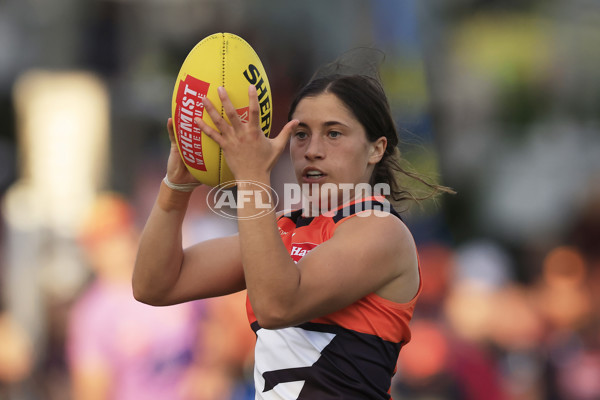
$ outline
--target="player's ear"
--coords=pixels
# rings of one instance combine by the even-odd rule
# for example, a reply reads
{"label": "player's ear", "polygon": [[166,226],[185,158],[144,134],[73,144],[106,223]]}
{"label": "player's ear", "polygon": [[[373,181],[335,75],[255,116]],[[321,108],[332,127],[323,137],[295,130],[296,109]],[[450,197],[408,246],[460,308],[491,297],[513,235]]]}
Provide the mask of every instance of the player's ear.
{"label": "player's ear", "polygon": [[382,158],[384,154],[387,147],[387,138],[384,136],[380,136],[376,141],[372,142],[370,146],[369,163],[374,164],[378,163]]}

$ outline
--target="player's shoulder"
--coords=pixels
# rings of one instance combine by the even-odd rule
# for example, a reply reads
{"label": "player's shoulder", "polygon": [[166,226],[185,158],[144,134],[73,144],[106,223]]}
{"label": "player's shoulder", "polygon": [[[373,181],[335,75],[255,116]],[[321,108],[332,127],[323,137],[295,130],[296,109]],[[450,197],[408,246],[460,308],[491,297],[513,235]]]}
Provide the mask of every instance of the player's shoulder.
{"label": "player's shoulder", "polygon": [[375,240],[404,253],[408,250],[412,250],[416,248],[411,231],[401,218],[395,213],[384,211],[365,210],[341,221],[336,228],[334,235],[343,236],[351,236],[359,238],[364,242]]}
{"label": "player's shoulder", "polygon": [[383,231],[392,230],[399,232],[410,233],[407,226],[396,211],[392,209],[369,209],[359,210],[349,215],[344,215],[335,222],[340,227],[344,226],[347,227],[351,226],[355,228],[380,229]]}

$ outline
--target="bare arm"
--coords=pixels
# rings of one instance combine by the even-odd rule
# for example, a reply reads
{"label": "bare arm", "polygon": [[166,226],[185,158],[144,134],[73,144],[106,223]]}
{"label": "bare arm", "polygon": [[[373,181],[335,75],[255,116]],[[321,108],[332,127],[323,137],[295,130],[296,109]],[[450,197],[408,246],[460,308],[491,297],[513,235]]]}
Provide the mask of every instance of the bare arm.
{"label": "bare arm", "polygon": [[[175,191],[166,186],[163,181],[155,203],[142,233],[133,275],[133,289],[135,298],[142,302],[154,305],[168,305],[196,299],[217,296],[231,293],[244,289],[244,278],[241,263],[239,240],[238,235],[215,239],[197,244],[184,251],[182,247],[182,226],[191,193]],[[168,128],[171,139],[171,151],[167,168],[169,180],[179,183],[188,183],[196,181],[183,165],[173,138],[172,123],[169,119]]]}
{"label": "bare arm", "polygon": [[[419,280],[415,245],[410,232],[400,220],[389,214],[384,217],[372,215],[367,217],[354,217],[342,223],[336,230],[332,238],[318,246],[306,255],[296,265],[290,258],[279,237],[272,221],[266,219],[240,221],[240,235],[244,267],[249,298],[261,327],[276,328],[295,325],[342,309],[372,292],[390,300],[401,303],[410,301],[417,293]],[[259,239],[249,233],[260,229],[263,233]]]}

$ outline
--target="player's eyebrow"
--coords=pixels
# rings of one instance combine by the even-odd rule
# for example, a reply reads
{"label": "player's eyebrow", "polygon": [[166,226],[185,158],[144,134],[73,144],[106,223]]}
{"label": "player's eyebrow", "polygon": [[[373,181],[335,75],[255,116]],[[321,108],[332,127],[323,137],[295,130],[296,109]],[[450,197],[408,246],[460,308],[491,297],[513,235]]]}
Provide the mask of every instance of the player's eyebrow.
{"label": "player's eyebrow", "polygon": [[[338,121],[326,121],[321,125],[326,127],[338,125],[347,127],[348,125]],[[303,122],[299,122],[298,126],[301,127],[305,128],[309,128],[309,125]]]}

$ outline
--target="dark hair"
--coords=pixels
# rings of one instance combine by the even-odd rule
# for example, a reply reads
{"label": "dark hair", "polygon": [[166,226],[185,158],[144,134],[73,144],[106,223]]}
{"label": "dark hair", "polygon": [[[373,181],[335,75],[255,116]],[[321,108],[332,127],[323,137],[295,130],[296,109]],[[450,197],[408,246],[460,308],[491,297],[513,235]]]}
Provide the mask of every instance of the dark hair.
{"label": "dark hair", "polygon": [[[391,189],[389,200],[396,203],[409,199],[416,200],[423,200],[431,197],[440,192],[454,193],[451,189],[428,182],[418,174],[404,169],[401,164],[402,160],[398,146],[399,140],[396,127],[385,92],[379,81],[373,77],[362,75],[347,75],[334,74],[314,79],[301,89],[291,104],[287,120],[291,120],[297,106],[301,100],[307,97],[313,97],[325,93],[332,93],[349,109],[365,129],[368,141],[373,142],[383,136],[387,138],[387,146],[383,157],[375,166],[370,182],[373,185],[377,183],[387,183]],[[401,174],[416,180],[431,189],[429,194],[425,196],[416,196],[400,184],[400,179]]]}

